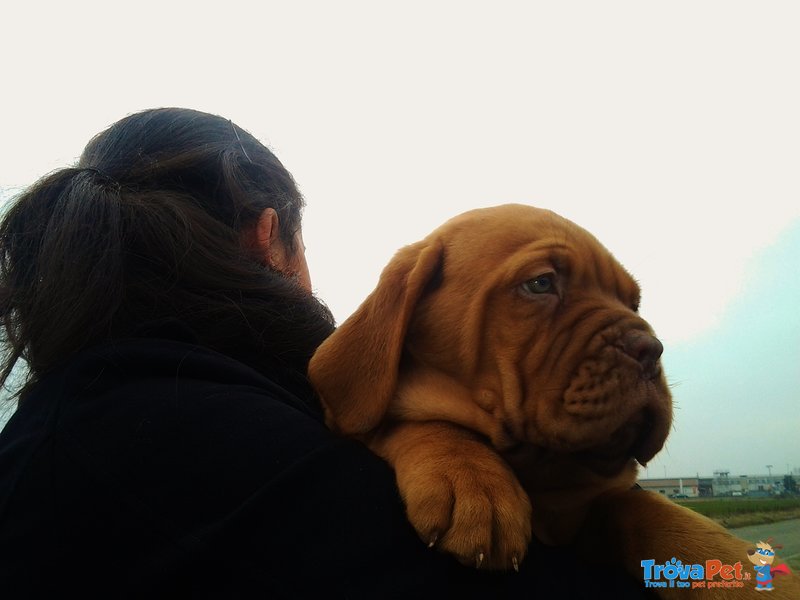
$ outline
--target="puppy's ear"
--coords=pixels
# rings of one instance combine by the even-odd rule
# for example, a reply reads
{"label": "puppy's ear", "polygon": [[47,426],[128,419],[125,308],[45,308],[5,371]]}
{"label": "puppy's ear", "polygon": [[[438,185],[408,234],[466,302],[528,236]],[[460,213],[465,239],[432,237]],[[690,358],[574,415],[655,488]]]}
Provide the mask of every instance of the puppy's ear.
{"label": "puppy's ear", "polygon": [[382,272],[378,285],[361,305],[317,350],[309,363],[309,378],[319,394],[326,413],[327,425],[349,435],[366,433],[376,427],[385,414],[397,386],[399,368],[407,328],[417,303],[428,285],[439,272],[443,256],[443,247],[438,240],[424,240],[400,250]]}

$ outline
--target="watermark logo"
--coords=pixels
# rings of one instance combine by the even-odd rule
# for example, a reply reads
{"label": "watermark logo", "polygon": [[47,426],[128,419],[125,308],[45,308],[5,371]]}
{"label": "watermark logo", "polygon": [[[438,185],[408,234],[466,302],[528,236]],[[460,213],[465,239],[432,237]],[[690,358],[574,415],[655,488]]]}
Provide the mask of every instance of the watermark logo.
{"label": "watermark logo", "polygon": [[786,564],[774,564],[776,559],[775,549],[781,549],[784,547],[779,544],[771,545],[772,538],[768,538],[766,542],[760,541],[756,544],[756,548],[748,550],[748,559],[754,566],[756,573],[756,591],[771,591],[773,589],[773,579],[775,575],[787,575],[791,572],[789,568]]}
{"label": "watermark logo", "polygon": [[644,584],[648,588],[681,588],[685,589],[732,588],[740,588],[745,586],[744,582],[752,579],[752,574],[745,570],[740,560],[733,564],[728,564],[716,559],[707,560],[703,563],[685,563],[674,557],[665,563],[659,565],[654,559],[642,560],[640,564],[643,569]]}
{"label": "watermark logo", "polygon": [[657,563],[654,559],[642,560],[640,564],[642,568],[645,588],[680,588],[684,589],[741,588],[754,580],[756,591],[772,591],[773,587],[773,579],[775,575],[787,575],[792,573],[786,564],[775,564],[776,558],[775,549],[783,549],[779,544],[772,545],[772,537],[765,541],[758,542],[755,549],[748,550],[748,559],[756,572],[755,581],[750,571],[739,561],[733,564],[727,564],[717,559],[710,559],[700,563],[685,563],[674,557],[664,563]]}

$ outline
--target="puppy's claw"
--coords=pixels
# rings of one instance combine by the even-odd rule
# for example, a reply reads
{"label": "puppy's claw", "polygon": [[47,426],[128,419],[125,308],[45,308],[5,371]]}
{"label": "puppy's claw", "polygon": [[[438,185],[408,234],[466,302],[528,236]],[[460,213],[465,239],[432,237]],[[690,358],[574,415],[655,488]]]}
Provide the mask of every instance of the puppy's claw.
{"label": "puppy's claw", "polygon": [[480,568],[482,563],[484,559],[484,554],[483,552],[479,552],[476,558],[476,568]]}
{"label": "puppy's claw", "polygon": [[513,558],[512,556],[512,561],[513,569],[516,571],[514,572],[519,572],[519,562],[517,557],[515,556]]}
{"label": "puppy's claw", "polygon": [[428,544],[428,548],[433,548],[438,540],[438,533],[434,533],[430,539],[429,543]]}

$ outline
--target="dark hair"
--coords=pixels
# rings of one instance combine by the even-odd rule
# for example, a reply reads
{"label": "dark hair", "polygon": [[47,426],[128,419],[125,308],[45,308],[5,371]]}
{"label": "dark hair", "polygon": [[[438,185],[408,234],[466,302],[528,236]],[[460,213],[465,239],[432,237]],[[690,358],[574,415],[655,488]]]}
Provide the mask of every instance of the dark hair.
{"label": "dark hair", "polygon": [[223,117],[186,109],[168,108],[149,110],[126,117],[89,141],[76,167],[60,170],[42,178],[13,202],[0,224],[0,314],[3,320],[6,353],[0,365],[0,381],[3,385],[20,357],[26,361],[29,371],[26,387],[82,349],[106,341],[137,335],[145,326],[176,319],[191,330],[200,342],[222,353],[276,360],[303,373],[314,349],[334,328],[329,310],[288,276],[269,269],[244,240],[247,228],[253,228],[264,209],[273,208],[278,213],[281,239],[292,253],[304,203],[292,177],[276,157],[250,134]]}

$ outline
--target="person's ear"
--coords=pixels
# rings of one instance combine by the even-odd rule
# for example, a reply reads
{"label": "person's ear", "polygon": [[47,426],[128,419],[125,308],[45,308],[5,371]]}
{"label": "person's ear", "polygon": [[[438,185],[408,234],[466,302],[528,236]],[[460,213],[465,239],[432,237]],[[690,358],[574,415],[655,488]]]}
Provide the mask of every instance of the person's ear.
{"label": "person's ear", "polygon": [[256,224],[255,237],[255,243],[258,254],[263,257],[264,264],[280,270],[285,268],[286,259],[285,252],[280,236],[279,219],[276,211],[272,208],[266,208],[261,214]]}

